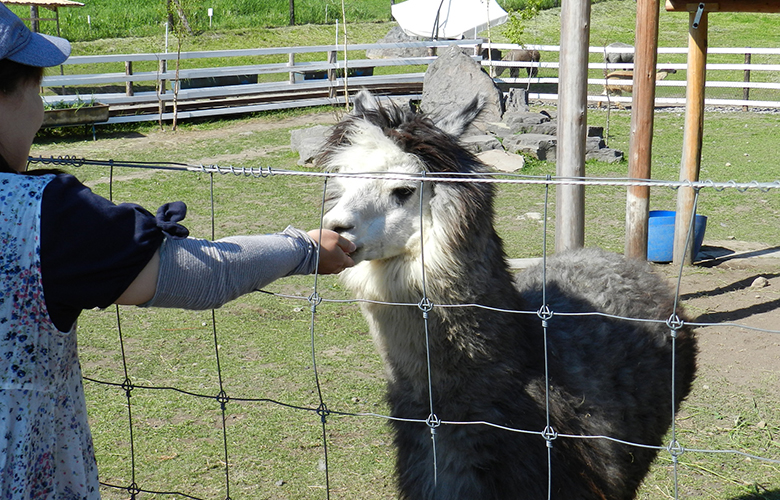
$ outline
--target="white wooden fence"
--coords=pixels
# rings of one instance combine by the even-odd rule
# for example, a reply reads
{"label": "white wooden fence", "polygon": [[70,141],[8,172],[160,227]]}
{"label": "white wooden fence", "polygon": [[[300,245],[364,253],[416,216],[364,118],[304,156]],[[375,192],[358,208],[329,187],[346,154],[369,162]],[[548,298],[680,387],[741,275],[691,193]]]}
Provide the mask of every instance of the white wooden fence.
{"label": "white wooden fence", "polygon": [[[274,109],[344,103],[344,88],[351,92],[361,88],[370,88],[411,97],[420,97],[425,68],[436,56],[387,59],[345,58],[344,46],[330,45],[171,53],[126,54],[71,57],[65,64],[62,75],[45,76],[43,83],[47,90],[44,100],[49,103],[94,99],[110,106],[111,116],[107,123],[174,119],[173,103],[177,104],[177,119],[255,112]],[[707,65],[707,105],[773,108],[780,108],[780,48],[708,48],[710,60],[732,57],[734,62],[712,62]],[[530,99],[557,101],[559,46],[530,45],[525,48],[540,50],[541,62],[533,63],[482,60],[483,66],[530,67],[540,68],[536,77],[509,78],[507,72],[495,81],[504,89],[512,86],[527,88]],[[674,75],[657,82],[656,106],[683,106],[685,101],[686,48],[659,48],[658,69],[677,71]],[[605,52],[605,47],[590,47],[591,61],[589,65],[589,102],[622,104],[631,102],[631,95],[605,95],[606,74],[616,70],[632,70],[632,64],[607,64],[597,55]],[[350,56],[370,49],[425,48],[429,54],[455,43],[476,54],[483,48],[495,48],[505,51],[518,46],[507,44],[487,44],[478,39],[457,41],[364,44],[348,46]],[[265,62],[197,68],[207,58],[221,63],[239,58],[243,61],[266,60],[270,57],[287,62]],[[86,73],[82,68],[86,65],[116,68],[116,72]],[[737,60],[750,61],[753,56],[763,59],[763,63],[744,63]],[[326,74],[327,78],[307,79],[317,72]],[[307,61],[295,61],[318,53],[323,55]],[[630,79],[621,81],[621,87],[630,89]],[[145,66],[145,71],[133,71],[134,66]],[[346,67],[347,78],[340,77]],[[248,81],[238,84],[246,76]]]}

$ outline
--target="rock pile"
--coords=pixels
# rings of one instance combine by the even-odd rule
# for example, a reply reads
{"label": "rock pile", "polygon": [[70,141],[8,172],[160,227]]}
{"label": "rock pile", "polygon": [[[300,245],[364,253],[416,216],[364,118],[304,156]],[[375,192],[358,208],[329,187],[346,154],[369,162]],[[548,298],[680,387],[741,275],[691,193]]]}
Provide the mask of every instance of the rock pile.
{"label": "rock pile", "polygon": [[[514,171],[523,165],[522,156],[529,156],[540,160],[555,161],[557,153],[557,124],[555,115],[545,112],[530,112],[526,90],[514,88],[505,96],[479,64],[455,45],[441,52],[436,61],[430,64],[425,75],[420,110],[435,115],[447,114],[453,106],[461,106],[477,96],[482,96],[486,107],[461,141],[473,152],[480,156],[485,163],[503,171]],[[312,160],[324,140],[323,128],[315,128],[292,131],[292,149],[300,154],[299,164],[304,164]],[[605,146],[602,127],[589,127],[586,142],[586,160],[593,159],[610,163],[623,160],[623,152]]]}

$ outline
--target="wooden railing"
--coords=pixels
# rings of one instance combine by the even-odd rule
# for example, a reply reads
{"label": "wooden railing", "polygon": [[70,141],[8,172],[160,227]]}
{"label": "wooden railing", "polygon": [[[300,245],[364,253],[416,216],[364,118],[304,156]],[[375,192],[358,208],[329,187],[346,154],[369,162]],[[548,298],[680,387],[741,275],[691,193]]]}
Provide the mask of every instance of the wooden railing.
{"label": "wooden railing", "polygon": [[[174,108],[178,119],[246,113],[265,110],[344,103],[346,94],[366,87],[378,93],[420,98],[426,65],[435,60],[435,52],[454,43],[462,47],[490,71],[491,67],[539,68],[537,75],[529,78],[523,70],[520,78],[509,78],[507,72],[495,79],[501,88],[522,87],[527,89],[530,99],[557,101],[559,46],[525,46],[542,52],[539,63],[481,60],[482,48],[496,48],[503,51],[518,47],[510,44],[483,44],[482,40],[456,41],[362,44],[347,47],[349,57],[367,50],[402,48],[424,48],[430,56],[384,59],[344,58],[344,46],[310,46],[172,53],[127,54],[71,57],[64,66],[64,75],[46,76],[43,81],[46,103],[92,99],[109,105],[111,110],[108,123],[174,119]],[[745,63],[713,62],[707,65],[708,105],[773,108],[780,108],[780,48],[709,48],[710,59],[731,57],[744,59]],[[685,48],[659,48],[658,68],[672,74],[657,84],[656,106],[683,106],[685,101]],[[589,102],[615,104],[630,103],[630,78],[620,81],[623,96],[606,93],[608,72],[631,72],[632,64],[607,64],[603,62],[604,47],[590,47],[591,61],[589,65]],[[203,60],[230,61],[238,58],[243,62],[274,59],[287,61],[203,67]],[[87,73],[80,71],[85,65],[116,66],[117,72]],[[764,59],[764,63],[750,62],[756,58]],[[133,71],[140,66],[146,71]]]}

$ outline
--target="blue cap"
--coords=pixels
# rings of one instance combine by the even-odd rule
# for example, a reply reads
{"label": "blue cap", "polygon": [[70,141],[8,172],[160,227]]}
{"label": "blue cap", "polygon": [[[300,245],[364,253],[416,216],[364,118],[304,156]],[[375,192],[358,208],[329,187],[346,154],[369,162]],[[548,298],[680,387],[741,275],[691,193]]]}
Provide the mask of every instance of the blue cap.
{"label": "blue cap", "polygon": [[35,33],[29,30],[19,17],[18,17],[4,5],[0,3],[0,59],[8,59],[15,62],[36,67],[46,67],[59,65],[67,59],[71,52],[70,42],[62,38]]}

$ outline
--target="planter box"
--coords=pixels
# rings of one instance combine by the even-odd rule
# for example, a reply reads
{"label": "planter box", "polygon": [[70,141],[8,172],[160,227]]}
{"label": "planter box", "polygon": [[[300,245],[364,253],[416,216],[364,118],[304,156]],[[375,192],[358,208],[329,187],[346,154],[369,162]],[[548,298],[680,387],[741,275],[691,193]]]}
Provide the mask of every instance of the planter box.
{"label": "planter box", "polygon": [[94,105],[71,108],[45,110],[42,127],[50,127],[74,125],[86,125],[108,121],[109,115],[109,106],[105,104],[98,104]]}

